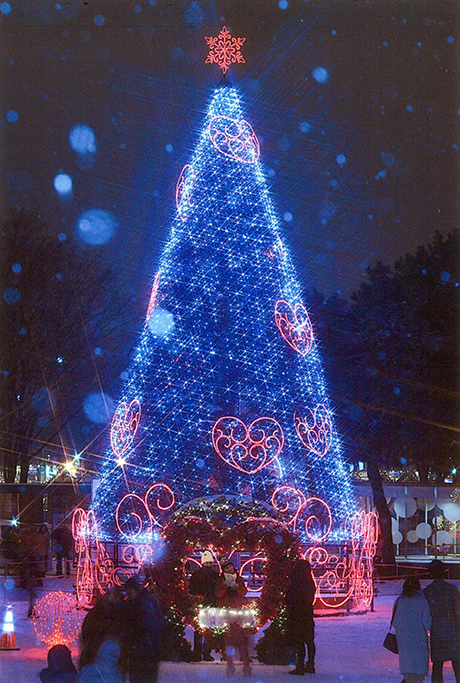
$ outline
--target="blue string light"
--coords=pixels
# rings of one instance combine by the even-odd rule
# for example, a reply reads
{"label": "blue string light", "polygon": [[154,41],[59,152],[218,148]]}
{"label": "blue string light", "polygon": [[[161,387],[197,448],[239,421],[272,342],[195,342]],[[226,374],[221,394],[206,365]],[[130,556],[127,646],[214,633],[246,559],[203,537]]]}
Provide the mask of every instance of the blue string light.
{"label": "blue string light", "polygon": [[[176,189],[177,210],[172,222],[170,236],[155,274],[145,324],[112,425],[111,438],[94,504],[100,540],[134,540],[151,527],[152,519],[147,519],[145,494],[154,483],[166,486],[174,493],[174,510],[194,499],[223,493],[269,502],[276,492],[297,491],[304,499],[318,498],[329,507],[332,517],[331,539],[341,539],[345,517],[357,511],[330,405],[311,323],[301,299],[301,292],[288,251],[279,234],[278,225],[259,162],[259,143],[251,126],[243,118],[236,89],[222,84],[214,93],[193,158],[182,171]],[[318,519],[318,532],[310,524],[311,538],[322,536]],[[128,512],[120,504],[124,499],[132,502]]]}

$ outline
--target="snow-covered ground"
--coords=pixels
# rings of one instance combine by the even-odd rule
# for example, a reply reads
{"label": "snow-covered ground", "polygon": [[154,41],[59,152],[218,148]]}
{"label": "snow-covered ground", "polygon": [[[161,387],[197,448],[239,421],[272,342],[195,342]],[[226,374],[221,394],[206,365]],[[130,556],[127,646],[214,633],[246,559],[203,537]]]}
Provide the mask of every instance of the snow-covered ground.
{"label": "snow-covered ground", "polygon": [[[379,584],[374,613],[322,617],[316,618],[316,642],[317,648],[316,675],[307,675],[299,680],[311,680],[318,683],[400,683],[402,677],[398,672],[398,658],[382,647],[382,642],[387,631],[394,597],[401,590],[401,582]],[[47,646],[39,641],[35,634],[31,619],[27,618],[28,603],[27,594],[23,591],[12,588],[0,594],[3,604],[13,604],[16,638],[20,651],[0,651],[0,683],[33,683],[39,681],[38,673],[46,664]],[[159,683],[209,683],[226,680],[224,663],[167,663],[161,665]],[[260,665],[254,660],[252,677],[247,679],[253,683],[271,683],[286,682],[300,679],[288,675],[289,667]],[[72,579],[47,580],[47,590],[72,590]],[[446,664],[444,683],[453,683],[455,679],[450,664]],[[78,642],[70,646],[75,660],[78,655]],[[237,665],[235,678],[241,678],[241,665]]]}

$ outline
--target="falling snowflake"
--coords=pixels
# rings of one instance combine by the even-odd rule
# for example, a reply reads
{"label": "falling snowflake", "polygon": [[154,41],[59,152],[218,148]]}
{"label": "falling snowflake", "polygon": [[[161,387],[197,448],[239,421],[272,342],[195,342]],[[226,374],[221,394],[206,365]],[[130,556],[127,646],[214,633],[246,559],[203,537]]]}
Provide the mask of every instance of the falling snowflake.
{"label": "falling snowflake", "polygon": [[219,65],[224,75],[228,70],[231,63],[245,63],[245,60],[241,54],[240,49],[246,38],[233,38],[225,25],[220,32],[218,37],[204,37],[210,49],[205,63],[215,63]]}

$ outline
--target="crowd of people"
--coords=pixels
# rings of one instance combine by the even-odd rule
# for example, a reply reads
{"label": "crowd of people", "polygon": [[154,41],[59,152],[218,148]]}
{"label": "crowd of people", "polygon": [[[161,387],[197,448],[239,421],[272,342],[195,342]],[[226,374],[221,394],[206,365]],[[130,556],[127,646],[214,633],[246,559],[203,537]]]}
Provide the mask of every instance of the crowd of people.
{"label": "crowd of people", "polygon": [[[124,596],[120,588],[114,587],[100,597],[83,621],[81,633],[82,648],[78,672],[72,661],[70,652],[65,645],[56,645],[48,652],[48,667],[40,673],[41,683],[123,683],[129,675],[129,683],[154,683],[157,679],[167,627],[165,616],[153,594],[132,577],[124,583]],[[445,580],[445,564],[435,559],[428,567],[433,581],[422,592],[419,578],[413,574],[405,580],[402,591],[394,603],[391,622],[395,630],[400,672],[404,677],[401,683],[422,683],[428,673],[431,649],[432,683],[443,683],[443,663],[451,661],[457,683],[460,683],[460,594],[457,587]],[[216,571],[212,553],[207,549],[201,555],[201,567],[191,574],[188,592],[197,597],[201,606],[228,610],[229,622],[225,631],[221,653],[226,662],[226,673],[230,676],[235,673],[235,656],[238,649],[244,677],[251,675],[248,629],[231,616],[248,605],[247,586],[231,560],[223,557],[220,562],[221,572]],[[298,559],[293,566],[285,593],[284,616],[284,632],[286,639],[295,651],[297,665],[289,673],[296,676],[315,672],[315,634],[313,605],[315,597],[315,585],[310,565],[306,560]],[[213,661],[210,641],[198,627],[194,634],[193,661]]]}
{"label": "crowd of people", "polygon": [[[99,598],[83,620],[81,631],[81,650],[78,672],[72,661],[70,650],[64,645],[56,645],[48,651],[48,666],[40,672],[41,683],[121,683],[129,677],[130,683],[154,683],[157,679],[159,666],[163,653],[167,623],[160,606],[153,593],[140,584],[137,577],[131,577],[124,583],[124,594],[118,586],[112,588]],[[191,574],[188,591],[196,597],[202,607],[214,607],[228,611],[229,624],[224,634],[221,654],[226,663],[226,673],[230,676],[235,673],[235,654],[239,652],[243,676],[251,676],[248,629],[231,616],[248,605],[247,586],[231,560],[225,557],[220,560],[221,573],[215,570],[213,554],[208,549],[201,554],[201,567]],[[290,582],[286,595],[286,632],[297,652],[297,666],[290,674],[314,673],[314,642],[313,606],[315,587],[309,563],[300,559],[294,565]],[[193,661],[213,661],[209,639],[197,628],[194,634]],[[307,644],[308,662],[304,662]]]}

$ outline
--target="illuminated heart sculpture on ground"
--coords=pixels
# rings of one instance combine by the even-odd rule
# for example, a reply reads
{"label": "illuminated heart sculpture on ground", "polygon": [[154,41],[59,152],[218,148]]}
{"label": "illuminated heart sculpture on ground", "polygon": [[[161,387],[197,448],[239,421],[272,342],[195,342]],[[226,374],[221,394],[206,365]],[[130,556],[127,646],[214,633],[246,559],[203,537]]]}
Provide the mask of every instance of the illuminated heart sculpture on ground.
{"label": "illuminated heart sculpture on ground", "polygon": [[324,456],[329,450],[332,444],[332,421],[329,413],[324,405],[320,404],[316,407],[314,413],[311,409],[307,408],[305,417],[303,419],[300,414],[296,412],[294,416],[294,424],[298,435],[304,446],[311,450],[319,456]]}
{"label": "illuminated heart sculpture on ground", "polygon": [[284,444],[284,435],[281,427],[275,419],[268,417],[262,417],[255,420],[247,427],[243,421],[236,417],[228,416],[219,419],[215,424],[212,431],[212,442],[217,453],[226,463],[244,473],[253,474],[270,464],[279,456]]}
{"label": "illuminated heart sculpture on ground", "polygon": [[287,343],[295,350],[304,356],[312,349],[314,337],[313,334],[313,328],[310,319],[306,310],[302,303],[298,302],[293,306],[284,300],[278,300],[275,306],[275,322],[281,334]]}

